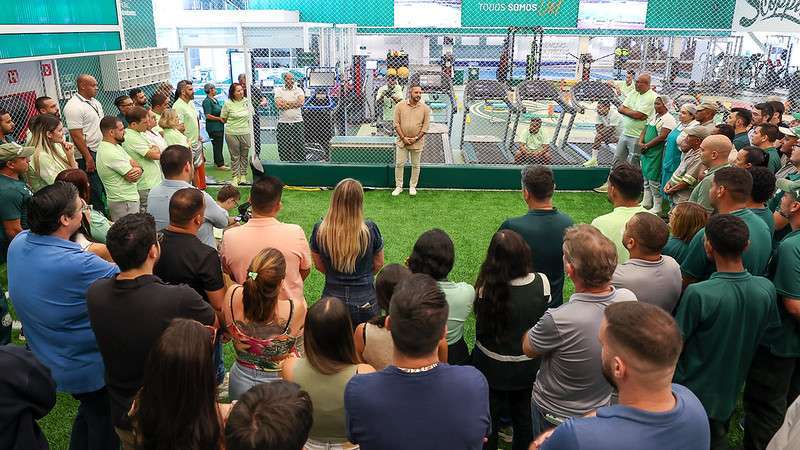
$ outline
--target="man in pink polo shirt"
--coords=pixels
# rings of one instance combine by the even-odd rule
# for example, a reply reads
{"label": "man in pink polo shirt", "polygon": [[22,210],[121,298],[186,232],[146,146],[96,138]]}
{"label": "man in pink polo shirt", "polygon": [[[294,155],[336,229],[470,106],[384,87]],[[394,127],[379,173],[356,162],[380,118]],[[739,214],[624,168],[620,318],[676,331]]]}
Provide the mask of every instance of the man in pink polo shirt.
{"label": "man in pink polo shirt", "polygon": [[286,260],[286,275],[282,287],[281,298],[304,301],[304,279],[309,275],[312,261],[308,242],[302,228],[298,225],[282,223],[275,218],[281,209],[281,199],[283,183],[275,177],[267,176],[256,181],[252,186],[250,194],[252,217],[246,224],[228,229],[224,235],[220,249],[223,269],[234,281],[241,284],[245,280],[249,266],[255,256],[264,248],[274,248],[282,252]]}

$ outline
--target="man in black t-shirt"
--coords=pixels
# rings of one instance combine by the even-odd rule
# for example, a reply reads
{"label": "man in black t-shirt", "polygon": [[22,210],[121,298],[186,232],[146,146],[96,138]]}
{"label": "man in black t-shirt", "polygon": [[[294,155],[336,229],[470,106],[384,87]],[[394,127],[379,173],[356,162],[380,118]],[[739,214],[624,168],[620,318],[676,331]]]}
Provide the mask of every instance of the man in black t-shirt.
{"label": "man in black t-shirt", "polygon": [[[192,288],[207,302],[212,306],[221,320],[225,291],[220,259],[216,250],[203,243],[196,235],[205,220],[204,215],[205,207],[203,191],[193,188],[186,188],[174,192],[169,203],[169,225],[159,232],[161,256],[154,268],[154,274],[165,282],[173,284],[185,284]],[[224,363],[222,357],[222,342],[218,339],[215,345],[214,362],[217,369],[217,384],[223,383],[225,374]]]}
{"label": "man in black t-shirt", "polygon": [[154,219],[148,214],[139,213],[126,216],[114,223],[107,234],[107,247],[121,271],[115,278],[98,280],[88,289],[87,298],[89,317],[105,367],[105,376],[111,400],[112,421],[123,443],[129,444],[132,438],[131,425],[127,415],[136,392],[142,387],[145,361],[150,350],[173,319],[180,318],[194,319],[203,324],[217,327],[218,323],[213,309],[190,287],[183,285],[168,285],[153,274],[153,268],[161,252],[156,236]]}

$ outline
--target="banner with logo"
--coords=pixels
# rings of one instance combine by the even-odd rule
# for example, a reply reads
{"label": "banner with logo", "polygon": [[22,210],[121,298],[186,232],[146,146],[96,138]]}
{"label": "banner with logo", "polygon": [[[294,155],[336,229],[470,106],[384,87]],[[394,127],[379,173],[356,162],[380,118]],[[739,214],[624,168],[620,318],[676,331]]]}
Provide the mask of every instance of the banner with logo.
{"label": "banner with logo", "polygon": [[523,26],[564,27],[575,27],[577,22],[579,0],[462,0],[461,17],[462,26],[492,27]]}
{"label": "banner with logo", "polygon": [[758,31],[771,32],[800,32],[800,0],[736,0],[736,3],[732,26],[732,30],[754,32]]}

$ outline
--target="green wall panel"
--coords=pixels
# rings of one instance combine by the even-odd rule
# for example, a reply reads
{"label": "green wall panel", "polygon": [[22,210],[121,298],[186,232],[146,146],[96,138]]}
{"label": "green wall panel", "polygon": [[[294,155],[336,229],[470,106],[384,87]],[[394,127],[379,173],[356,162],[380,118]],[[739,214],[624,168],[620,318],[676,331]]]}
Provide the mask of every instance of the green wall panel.
{"label": "green wall panel", "polygon": [[118,25],[116,0],[36,0],[30,1],[12,0],[9,2],[5,2],[0,10],[0,24],[5,25],[21,24],[50,25]]}
{"label": "green wall panel", "polygon": [[679,2],[675,0],[649,0],[646,24],[646,28],[686,28],[709,29],[730,29],[732,24],[735,1],[717,0],[695,0],[687,2]]}
{"label": "green wall panel", "polygon": [[[277,177],[290,186],[335,186],[341,179],[349,177],[359,179],[365,186],[378,187],[394,187],[394,165],[292,164],[267,161],[263,163],[266,173]],[[442,165],[423,165],[419,184],[419,188],[486,189],[520,189],[521,166]],[[553,167],[557,186],[560,190],[589,190],[603,183],[608,175],[608,169],[603,168]],[[404,175],[407,186],[411,168],[407,166]]]}
{"label": "green wall panel", "polygon": [[123,27],[124,29],[126,48],[139,48],[156,47],[156,36],[154,24],[153,13],[152,0],[127,0],[123,2]]}
{"label": "green wall panel", "polygon": [[394,26],[394,0],[371,0],[367,3],[361,3],[345,0],[251,0],[249,4],[250,9],[278,9],[299,11],[301,20],[305,22],[318,22],[344,24],[356,24],[362,26]]}
{"label": "green wall panel", "polygon": [[121,49],[121,43],[119,33],[113,32],[93,32],[91,33],[42,33],[20,34],[6,34],[0,35],[0,59],[28,57],[91,52],[112,51]]}

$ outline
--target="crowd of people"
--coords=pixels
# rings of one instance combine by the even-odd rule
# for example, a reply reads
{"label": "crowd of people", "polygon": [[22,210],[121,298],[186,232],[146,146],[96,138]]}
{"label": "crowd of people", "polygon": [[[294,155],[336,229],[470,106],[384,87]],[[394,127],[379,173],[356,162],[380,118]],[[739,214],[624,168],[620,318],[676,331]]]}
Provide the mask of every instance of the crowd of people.
{"label": "crowd of people", "polygon": [[[381,225],[365,218],[363,185],[346,178],[335,186],[328,210],[307,236],[299,225],[281,222],[283,182],[264,174],[249,189],[249,216],[244,224],[228,215],[242,194],[231,184],[213,198],[204,191],[202,165],[190,82],[178,83],[172,108],[164,91],[147,98],[139,91],[118,100],[121,116],[105,116],[95,98],[96,80],[83,75],[63,114],[73,143],[66,142],[57,104],[40,98],[28,144],[0,143],[0,212],[3,262],[7,262],[9,295],[28,347],[0,346],[3,405],[0,409],[0,447],[27,449],[48,448],[36,421],[53,409],[56,391],[71,395],[79,403],[70,438],[70,449],[405,449],[409,448],[498,449],[498,441],[512,429],[512,449],[725,449],[738,399],[743,398],[745,449],[794,449],[800,434],[800,240],[799,129],[771,122],[782,115],[771,102],[733,111],[727,128],[713,124],[715,104],[683,105],[677,122],[670,116],[668,99],[649,90],[649,77],[641,75],[618,112],[625,127],[618,136],[612,119],[598,128],[606,140],[619,136],[618,151],[605,188],[613,211],[580,225],[554,205],[554,171],[543,165],[524,166],[520,179],[528,214],[499,221],[473,284],[449,279],[457,256],[452,239],[441,228],[422,231],[404,263],[386,263]],[[207,113],[226,125],[211,138],[225,139],[238,155],[231,169],[236,175],[246,165],[250,103],[236,83],[222,108],[208,100]],[[320,300],[305,297],[305,281],[314,269],[326,278]],[[471,350],[465,337],[465,323],[475,315],[475,342]],[[228,370],[222,356],[225,343],[231,344],[236,359]],[[301,125],[286,121],[286,133],[297,133]],[[575,291],[564,299],[567,278]],[[659,216],[669,203],[668,222]],[[225,229],[219,243],[213,229]]]}

